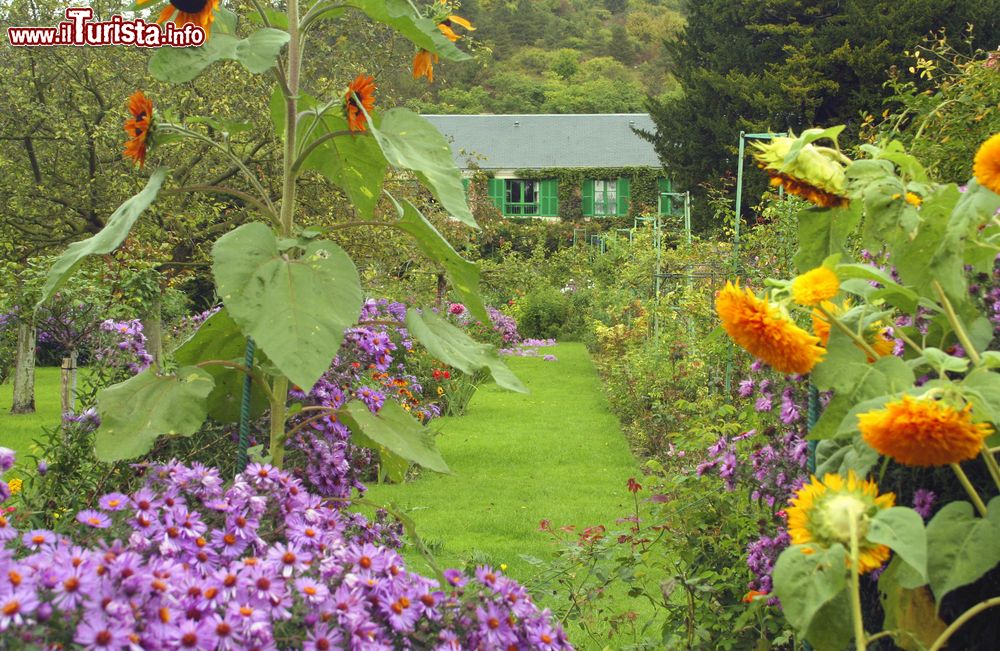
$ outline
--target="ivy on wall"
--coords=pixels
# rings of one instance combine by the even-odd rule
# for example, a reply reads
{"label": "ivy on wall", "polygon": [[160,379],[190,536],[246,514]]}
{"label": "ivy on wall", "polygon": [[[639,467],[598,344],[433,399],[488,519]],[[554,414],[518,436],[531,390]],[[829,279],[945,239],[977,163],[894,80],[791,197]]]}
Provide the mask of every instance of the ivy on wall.
{"label": "ivy on wall", "polygon": [[534,179],[555,178],[558,182],[559,213],[562,220],[579,221],[583,219],[582,206],[582,189],[585,180],[615,179],[623,177],[630,179],[631,206],[628,217],[629,221],[635,215],[649,211],[656,211],[658,204],[658,179],[666,177],[665,171],[661,168],[635,167],[601,167],[597,168],[566,168],[522,169],[514,171],[518,178]]}

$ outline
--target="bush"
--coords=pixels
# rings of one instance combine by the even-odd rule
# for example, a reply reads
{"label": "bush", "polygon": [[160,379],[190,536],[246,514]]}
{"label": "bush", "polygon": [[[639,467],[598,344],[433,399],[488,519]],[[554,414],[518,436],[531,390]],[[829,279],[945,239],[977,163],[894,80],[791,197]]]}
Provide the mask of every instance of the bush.
{"label": "bush", "polygon": [[559,290],[551,287],[540,287],[531,291],[523,300],[520,307],[519,329],[524,337],[544,339],[555,338],[561,335],[571,312],[571,302],[569,297]]}

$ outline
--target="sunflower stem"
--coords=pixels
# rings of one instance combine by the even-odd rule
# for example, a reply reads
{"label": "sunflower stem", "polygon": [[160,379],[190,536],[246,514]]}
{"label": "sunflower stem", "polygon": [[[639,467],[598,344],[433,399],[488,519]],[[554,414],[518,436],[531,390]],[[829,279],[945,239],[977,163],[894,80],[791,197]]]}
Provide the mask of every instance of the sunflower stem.
{"label": "sunflower stem", "polygon": [[1000,606],[1000,597],[994,597],[983,601],[968,609],[948,626],[935,641],[929,651],[939,651],[944,648],[949,638],[962,626],[971,619],[983,611],[993,607]]}
{"label": "sunflower stem", "polygon": [[958,463],[949,464],[982,517],[987,517],[987,507],[963,470]]}
{"label": "sunflower stem", "polygon": [[981,365],[981,357],[973,344],[964,327],[958,318],[951,303],[947,297],[939,281],[934,280],[932,284],[939,297],[947,319],[954,329],[957,337],[964,348],[969,358],[975,366]]}
{"label": "sunflower stem", "polygon": [[1000,466],[997,461],[992,452],[986,444],[984,439],[981,451],[983,459],[994,482],[998,489],[1000,489]]}
{"label": "sunflower stem", "polygon": [[860,594],[860,557],[858,529],[856,520],[852,518],[850,522],[851,585],[851,603],[856,651],[866,651],[867,640],[865,635]]}
{"label": "sunflower stem", "polygon": [[855,333],[829,311],[821,305],[816,306],[829,321],[832,324],[854,341],[854,343],[867,353],[871,357],[877,361],[881,356],[870,344],[861,337]]}
{"label": "sunflower stem", "polygon": [[285,430],[287,399],[289,380],[283,376],[275,377],[270,408],[270,426],[269,453],[271,457],[271,464],[275,467],[281,469],[283,465],[283,461],[287,436]]}

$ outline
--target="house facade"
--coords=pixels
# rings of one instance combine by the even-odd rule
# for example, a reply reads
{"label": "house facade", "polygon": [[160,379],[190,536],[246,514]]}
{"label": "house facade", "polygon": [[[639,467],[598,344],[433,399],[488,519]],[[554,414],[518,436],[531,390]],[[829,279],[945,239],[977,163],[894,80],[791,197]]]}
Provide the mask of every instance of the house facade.
{"label": "house facade", "polygon": [[456,164],[469,177],[475,169],[489,173],[488,193],[495,206],[507,217],[560,218],[599,218],[627,216],[634,204],[669,215],[671,186],[651,143],[639,137],[632,129],[655,131],[655,126],[648,114],[528,114],[522,115],[424,115],[449,139]]}

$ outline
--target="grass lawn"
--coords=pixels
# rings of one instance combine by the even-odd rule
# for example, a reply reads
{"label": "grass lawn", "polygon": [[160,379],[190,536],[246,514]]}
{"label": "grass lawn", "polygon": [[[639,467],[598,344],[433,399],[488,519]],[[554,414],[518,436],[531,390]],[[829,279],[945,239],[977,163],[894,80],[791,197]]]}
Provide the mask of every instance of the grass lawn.
{"label": "grass lawn", "polygon": [[[374,502],[390,504],[409,512],[421,537],[428,543],[441,567],[457,567],[475,554],[476,560],[507,564],[507,574],[528,583],[536,570],[518,556],[524,554],[543,559],[552,559],[551,537],[539,530],[539,521],[548,518],[554,527],[576,525],[578,529],[602,523],[614,529],[615,519],[630,512],[631,498],[625,487],[629,477],[639,476],[638,465],[605,398],[599,379],[583,344],[567,343],[542,350],[556,354],[559,362],[546,362],[539,358],[507,358],[512,369],[531,391],[528,396],[504,391],[492,384],[479,389],[465,416],[432,422],[442,429],[437,444],[454,475],[424,472],[418,480],[404,485],[371,486],[367,496]],[[413,569],[427,570],[418,553],[406,552]]]}
{"label": "grass lawn", "polygon": [[11,382],[0,386],[0,446],[11,448],[18,453],[18,462],[27,461],[26,457],[31,451],[31,445],[37,435],[42,432],[42,428],[58,425],[61,419],[61,408],[59,394],[60,369],[55,367],[41,367],[36,369],[35,402],[37,411],[32,414],[9,414],[12,403],[13,386]]}

